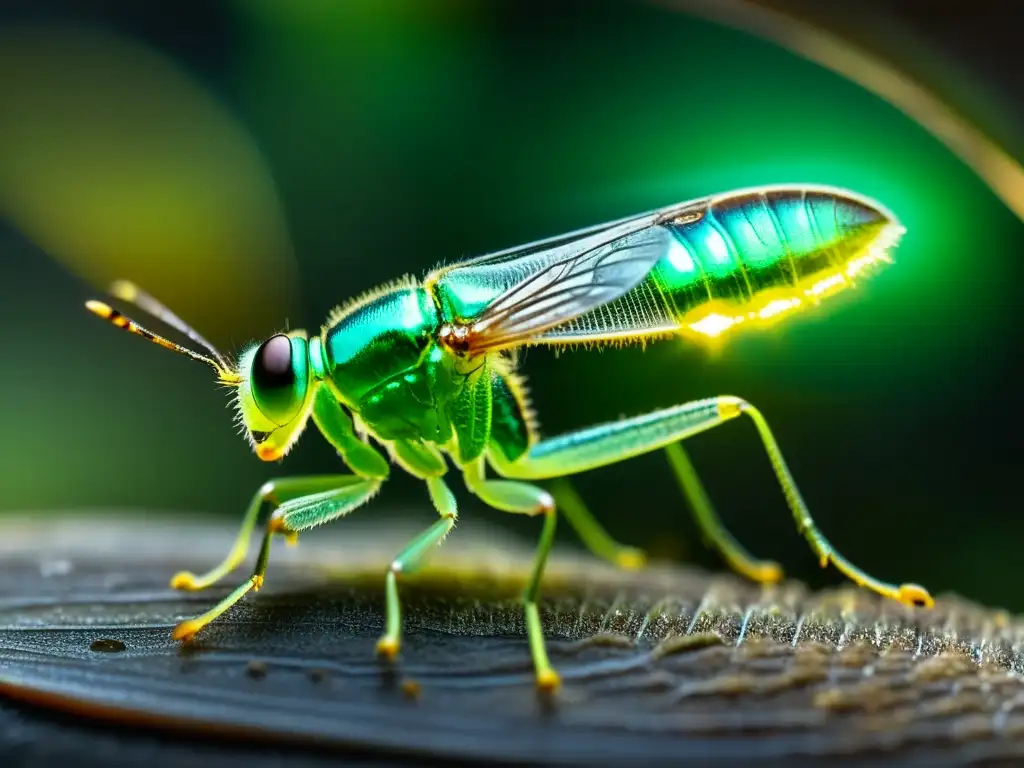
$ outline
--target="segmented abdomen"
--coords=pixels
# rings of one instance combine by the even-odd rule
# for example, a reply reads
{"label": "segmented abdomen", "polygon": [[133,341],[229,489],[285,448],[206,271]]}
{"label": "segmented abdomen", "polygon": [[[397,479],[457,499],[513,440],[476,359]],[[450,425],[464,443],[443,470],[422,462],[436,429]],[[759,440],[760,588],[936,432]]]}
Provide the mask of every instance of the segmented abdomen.
{"label": "segmented abdomen", "polygon": [[874,202],[841,190],[821,187],[768,187],[709,197],[704,205],[665,225],[674,235],[668,252],[643,282],[615,301],[543,334],[550,341],[595,340],[606,338],[640,336],[683,329],[712,336],[744,321],[769,319],[818,300],[847,285],[876,265],[887,262],[886,249],[894,245],[903,230],[892,214]]}

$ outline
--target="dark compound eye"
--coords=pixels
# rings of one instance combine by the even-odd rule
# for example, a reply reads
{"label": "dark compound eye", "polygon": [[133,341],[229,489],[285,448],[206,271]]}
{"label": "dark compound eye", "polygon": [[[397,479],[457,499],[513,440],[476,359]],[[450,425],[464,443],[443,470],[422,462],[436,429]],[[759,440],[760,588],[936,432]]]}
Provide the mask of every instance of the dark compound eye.
{"label": "dark compound eye", "polygon": [[271,337],[258,347],[252,359],[250,373],[251,395],[259,411],[270,421],[279,426],[287,425],[300,413],[309,391],[309,369],[306,348],[304,340],[291,338],[282,334]]}
{"label": "dark compound eye", "polygon": [[284,335],[277,335],[264,342],[257,352],[253,364],[252,376],[255,388],[265,393],[269,393],[282,388],[291,387],[294,382],[295,377],[292,361],[292,346],[289,338]]}

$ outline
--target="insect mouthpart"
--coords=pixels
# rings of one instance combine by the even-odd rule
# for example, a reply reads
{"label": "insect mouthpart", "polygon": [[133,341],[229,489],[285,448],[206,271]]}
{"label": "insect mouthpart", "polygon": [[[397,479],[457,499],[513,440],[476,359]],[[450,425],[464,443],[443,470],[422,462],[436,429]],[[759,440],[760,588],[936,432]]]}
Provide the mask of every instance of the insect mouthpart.
{"label": "insect mouthpart", "polygon": [[257,445],[255,453],[261,461],[267,462],[276,461],[284,457],[285,451],[278,447],[267,445]]}

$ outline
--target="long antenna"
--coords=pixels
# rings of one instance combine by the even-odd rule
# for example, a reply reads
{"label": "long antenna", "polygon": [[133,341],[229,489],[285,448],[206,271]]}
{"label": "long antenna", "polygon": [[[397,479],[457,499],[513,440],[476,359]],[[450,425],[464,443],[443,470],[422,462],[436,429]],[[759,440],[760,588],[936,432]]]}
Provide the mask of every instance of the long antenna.
{"label": "long antenna", "polygon": [[208,351],[225,370],[229,367],[226,360],[213,344],[208,341],[194,329],[165,306],[133,283],[125,280],[118,280],[111,286],[110,291],[113,296],[123,301],[136,305],[154,317],[177,330]]}
{"label": "long antenna", "polygon": [[174,351],[211,366],[216,372],[220,380],[225,384],[236,385],[241,382],[241,378],[237,372],[233,371],[222,361],[196,352],[173,342],[143,327],[117,310],[102,302],[90,299],[85,305],[89,311],[119,328],[132,334],[140,336],[162,347]]}

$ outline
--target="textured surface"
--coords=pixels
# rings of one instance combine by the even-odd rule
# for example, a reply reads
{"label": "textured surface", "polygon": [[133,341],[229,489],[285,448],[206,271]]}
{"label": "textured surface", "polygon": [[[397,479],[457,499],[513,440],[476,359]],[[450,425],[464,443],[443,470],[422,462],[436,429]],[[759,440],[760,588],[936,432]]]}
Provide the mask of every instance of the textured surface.
{"label": "textured surface", "polygon": [[794,583],[765,591],[730,577],[660,567],[629,575],[570,554],[554,558],[544,612],[552,657],[566,681],[556,700],[545,703],[536,697],[516,594],[529,561],[523,548],[467,523],[446,546],[445,556],[405,587],[409,634],[396,674],[384,674],[371,653],[382,624],[381,574],[390,555],[416,526],[382,530],[353,523],[313,532],[295,549],[275,548],[266,586],[182,651],[169,640],[172,623],[201,610],[246,575],[241,571],[208,593],[178,594],[165,587],[168,576],[181,567],[207,568],[226,550],[234,530],[184,521],[177,525],[138,516],[132,525],[98,520],[34,525],[8,520],[0,556],[0,764],[39,765],[73,756],[79,766],[170,765],[205,757],[226,765],[324,765],[338,749],[376,763],[422,749],[455,762],[492,759],[597,765],[642,758],[651,763],[769,763],[814,754],[842,764],[885,758],[887,764],[943,765],[1003,759],[1024,754],[1023,624],[1010,617],[945,597],[932,612],[913,611],[848,590],[811,595]]}

